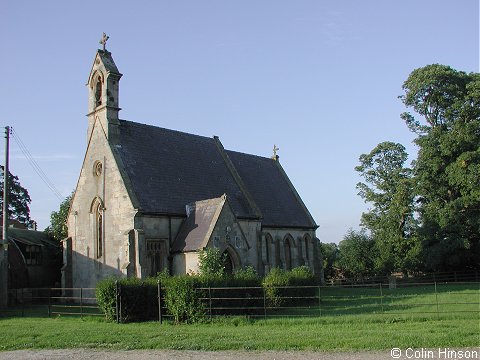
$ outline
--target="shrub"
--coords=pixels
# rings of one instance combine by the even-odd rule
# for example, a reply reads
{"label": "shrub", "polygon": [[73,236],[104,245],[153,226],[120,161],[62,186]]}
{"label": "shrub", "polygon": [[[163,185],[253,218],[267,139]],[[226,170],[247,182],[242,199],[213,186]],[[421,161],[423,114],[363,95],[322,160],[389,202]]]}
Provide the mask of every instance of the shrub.
{"label": "shrub", "polygon": [[114,321],[116,314],[116,287],[114,278],[108,278],[101,281],[97,284],[96,291],[96,295],[97,303],[100,308],[104,313],[107,321]]}
{"label": "shrub", "polygon": [[198,276],[190,276],[186,275],[167,277],[169,276],[161,276],[162,285],[165,289],[164,301],[168,312],[173,318],[174,322],[178,324],[182,322],[189,323],[197,322],[204,318],[205,310],[201,300],[202,293],[198,289],[201,283]]}
{"label": "shrub", "polygon": [[[316,285],[316,280],[310,269],[306,266],[301,266],[288,271],[277,268],[273,268],[264,279],[262,283],[266,293],[267,301],[267,305],[271,307],[279,307],[296,303],[299,289],[297,288],[289,288],[287,287],[310,286]],[[305,298],[305,302],[309,301],[308,297],[314,297],[316,289],[312,288],[307,288],[302,290],[301,297]]]}
{"label": "shrub", "polygon": [[204,248],[199,253],[199,270],[201,275],[210,276],[215,276],[222,277],[224,274],[224,265],[225,255],[220,254],[219,249],[213,248]]}
{"label": "shrub", "polygon": [[262,284],[265,290],[267,301],[267,305],[271,307],[279,307],[283,304],[283,300],[281,295],[281,291],[280,287],[288,286],[288,278],[285,270],[278,268],[272,268],[271,270],[263,280]]}
{"label": "shrub", "polygon": [[135,278],[127,278],[119,280],[119,291],[121,300],[120,305],[121,315],[120,317],[122,322],[127,322],[146,321],[158,318],[157,280],[153,278],[142,280]]}
{"label": "shrub", "polygon": [[155,279],[148,279],[144,281],[134,278],[118,279],[112,278],[108,278],[101,281],[97,284],[96,293],[97,303],[104,313],[108,321],[114,321],[116,318],[117,294],[117,288],[116,281],[118,283],[120,319],[122,322],[145,321],[155,319],[158,313],[157,290],[157,285]]}

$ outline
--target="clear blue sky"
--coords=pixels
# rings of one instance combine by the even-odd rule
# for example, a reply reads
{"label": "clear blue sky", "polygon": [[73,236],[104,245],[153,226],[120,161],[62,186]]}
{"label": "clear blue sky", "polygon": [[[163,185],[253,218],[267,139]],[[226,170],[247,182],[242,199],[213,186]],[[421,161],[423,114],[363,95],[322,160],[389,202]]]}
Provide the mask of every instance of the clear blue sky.
{"label": "clear blue sky", "polygon": [[[48,1],[0,0],[0,69],[0,126],[12,125],[39,164],[65,197],[75,188],[86,146],[87,79],[102,32],[111,36],[107,46],[124,76],[120,83],[121,118],[207,136],[218,135],[226,148],[270,157],[274,143],[279,147],[280,161],[318,224],[317,236],[324,242],[339,242],[349,228],[357,228],[361,214],[367,207],[357,195],[355,184],[360,180],[354,170],[360,154],[368,152],[380,142],[387,140],[403,143],[414,157],[412,136],[398,115],[405,110],[397,97],[402,94],[401,85],[413,69],[432,63],[447,64],[459,70],[479,72],[479,0],[372,0],[314,1],[302,0],[182,1]],[[60,202],[33,171],[16,142],[11,143],[11,170],[32,195],[31,214],[42,230],[48,225],[50,212],[57,209]]]}

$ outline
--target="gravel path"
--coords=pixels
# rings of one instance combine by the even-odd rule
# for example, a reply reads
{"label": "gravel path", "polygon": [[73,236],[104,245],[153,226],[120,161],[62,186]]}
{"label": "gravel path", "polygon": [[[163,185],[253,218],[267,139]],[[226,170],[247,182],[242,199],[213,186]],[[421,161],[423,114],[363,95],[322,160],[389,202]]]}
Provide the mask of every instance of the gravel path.
{"label": "gravel path", "polygon": [[391,359],[389,352],[336,353],[293,351],[286,352],[268,351],[264,352],[226,351],[211,352],[197,351],[148,350],[116,351],[101,351],[81,349],[68,349],[64,350],[25,350],[0,352],[0,360],[58,360],[62,359],[75,360],[128,360],[134,359],[145,360],[168,360],[172,359],[185,360],[384,360]]}
{"label": "gravel path", "polygon": [[[385,360],[397,358],[391,356],[390,351],[376,352],[319,352],[297,351],[218,351],[214,352],[202,351],[151,350],[107,351],[84,349],[64,349],[60,350],[24,350],[0,352],[0,360],[58,360],[62,359],[73,360],[129,360],[133,359],[146,360],[168,360],[172,359],[185,360]],[[451,357],[439,357],[435,350],[435,355],[430,357],[425,354],[420,354],[408,356],[403,352],[399,359],[419,358],[422,359],[443,359]],[[477,354],[480,348],[476,348]],[[477,360],[480,357],[472,357]]]}

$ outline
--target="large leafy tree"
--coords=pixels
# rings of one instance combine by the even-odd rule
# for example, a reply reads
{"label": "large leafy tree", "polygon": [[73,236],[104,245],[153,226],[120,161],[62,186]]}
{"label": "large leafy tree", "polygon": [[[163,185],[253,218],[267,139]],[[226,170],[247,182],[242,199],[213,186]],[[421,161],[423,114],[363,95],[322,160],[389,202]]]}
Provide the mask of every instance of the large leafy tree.
{"label": "large leafy tree", "polygon": [[360,165],[355,168],[363,178],[365,182],[358,182],[357,188],[361,197],[371,205],[370,210],[362,214],[362,226],[370,231],[378,252],[375,261],[376,270],[380,273],[389,273],[393,271],[401,271],[406,272],[416,269],[419,248],[415,234],[414,199],[412,171],[404,165],[408,157],[405,149],[401,144],[390,142],[379,143],[370,153],[360,155]]}
{"label": "large leafy tree", "polygon": [[[10,220],[15,220],[29,228],[33,226],[34,222],[30,217],[30,211],[29,204],[31,203],[31,199],[27,190],[23,187],[21,185],[18,177],[9,172],[8,183],[8,216]],[[0,209],[3,209],[4,176],[4,167],[0,165]]]}
{"label": "large leafy tree", "polygon": [[50,216],[50,224],[45,230],[45,232],[55,239],[60,241],[67,237],[68,233],[67,222],[67,218],[74,193],[66,197],[61,203],[58,211],[53,211]]}
{"label": "large leafy tree", "polygon": [[375,260],[377,253],[374,240],[364,231],[359,231],[349,230],[342,241],[340,241],[338,249],[339,250],[337,263],[339,267],[344,273],[345,276],[350,277],[361,278],[375,274]]}
{"label": "large leafy tree", "polygon": [[402,86],[405,92],[401,98],[405,105],[418,115],[407,112],[401,115],[411,130],[417,134],[415,141],[419,148],[418,157],[413,168],[419,205],[418,209],[421,222],[419,230],[419,235],[423,242],[425,266],[430,270],[447,270],[479,267],[480,257],[479,245],[480,231],[480,74],[457,71],[447,66],[435,64],[414,70]]}

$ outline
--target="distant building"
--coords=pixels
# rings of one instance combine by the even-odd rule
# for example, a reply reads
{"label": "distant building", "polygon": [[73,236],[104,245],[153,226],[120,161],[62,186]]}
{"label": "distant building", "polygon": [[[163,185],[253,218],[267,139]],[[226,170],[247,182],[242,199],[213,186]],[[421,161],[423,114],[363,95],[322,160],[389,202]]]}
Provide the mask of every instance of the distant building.
{"label": "distant building", "polygon": [[8,289],[51,287],[60,286],[61,277],[62,255],[62,248],[58,242],[50,238],[43,232],[18,228],[10,227],[8,229],[9,248],[8,255],[9,278],[8,285]]}
{"label": "distant building", "polygon": [[207,247],[217,247],[226,257],[225,268],[229,273],[250,264],[263,276],[274,266],[288,269],[305,264],[320,278],[322,272],[318,238],[314,235],[317,225],[285,173],[276,154],[269,158],[225,150],[218,137],[210,138],[119,119],[119,82],[122,76],[116,66],[110,52],[104,49],[97,51],[88,79],[89,102],[87,148],[68,218],[68,237],[65,241],[63,283],[67,287],[94,287],[98,280],[112,275],[145,278],[166,269],[173,274],[182,274],[198,270],[198,250]]}

